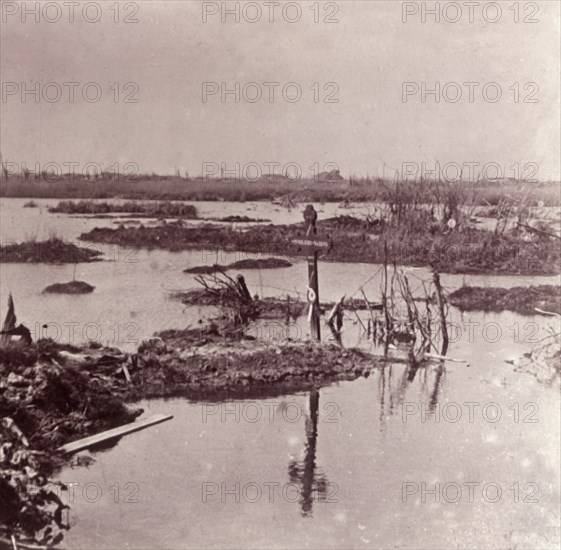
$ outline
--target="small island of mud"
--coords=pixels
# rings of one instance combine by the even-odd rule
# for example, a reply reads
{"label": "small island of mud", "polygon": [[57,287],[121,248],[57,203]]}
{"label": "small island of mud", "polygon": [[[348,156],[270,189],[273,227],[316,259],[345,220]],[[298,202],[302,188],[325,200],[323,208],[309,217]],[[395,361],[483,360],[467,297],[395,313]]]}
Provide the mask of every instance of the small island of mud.
{"label": "small island of mud", "polygon": [[95,287],[85,282],[81,281],[72,281],[65,283],[57,283],[47,286],[43,291],[43,293],[73,294],[83,294],[90,293],[94,291]]}
{"label": "small island of mud", "polygon": [[507,310],[526,315],[535,315],[539,313],[536,308],[546,312],[561,314],[561,287],[553,285],[541,285],[537,286],[504,288],[491,287],[465,286],[451,293],[448,298],[451,305],[458,307],[461,311],[493,311],[497,312]]}
{"label": "small island of mud", "polygon": [[57,206],[47,209],[51,213],[77,214],[90,215],[104,217],[108,214],[119,213],[129,214],[132,217],[163,217],[193,219],[197,219],[197,211],[194,205],[177,202],[160,201],[158,202],[148,202],[130,201],[120,204],[116,203],[85,201],[60,201]]}
{"label": "small island of mud", "polygon": [[284,259],[280,258],[263,258],[261,259],[250,259],[240,260],[227,265],[222,265],[216,264],[209,266],[197,266],[185,269],[183,273],[198,274],[210,274],[220,272],[231,269],[273,269],[290,267],[294,264]]}
{"label": "small island of mud", "polygon": [[100,256],[103,254],[99,251],[79,247],[71,243],[64,242],[60,239],[57,238],[46,241],[38,242],[33,241],[0,246],[0,262],[7,263],[85,263],[95,261],[101,261]]}

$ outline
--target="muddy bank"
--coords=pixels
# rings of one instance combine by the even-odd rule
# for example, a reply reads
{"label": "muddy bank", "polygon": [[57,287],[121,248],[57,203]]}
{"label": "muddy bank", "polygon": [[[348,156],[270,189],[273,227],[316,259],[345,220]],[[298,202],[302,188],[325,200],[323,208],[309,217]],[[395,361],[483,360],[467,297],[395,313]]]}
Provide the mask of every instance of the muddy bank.
{"label": "muddy bank", "polygon": [[[318,234],[330,241],[331,247],[322,257],[322,261],[330,261],[379,264],[384,262],[418,266],[434,265],[440,272],[455,273],[479,273],[545,275],[558,273],[561,253],[558,241],[535,234],[527,234],[523,232],[496,233],[461,224],[454,229],[433,220],[427,213],[417,212],[406,221],[390,224],[383,222],[357,220],[346,215],[317,222]],[[176,251],[195,249],[246,251],[288,257],[301,256],[304,251],[290,242],[304,237],[304,223],[288,225],[266,225],[248,228],[242,231],[210,224],[191,226],[176,222],[156,227],[96,228],[80,237],[84,240],[132,247]]]}
{"label": "muddy bank", "polygon": [[48,211],[52,213],[103,215],[113,213],[121,213],[134,214],[138,216],[149,217],[174,217],[192,219],[197,218],[197,212],[195,207],[189,204],[169,202],[142,202],[130,201],[120,204],[116,204],[104,202],[80,201],[76,202],[70,201],[60,201],[57,206],[48,208]]}
{"label": "muddy bank", "polygon": [[526,315],[538,315],[536,308],[544,311],[561,314],[561,286],[549,285],[539,285],[539,286],[504,288],[489,287],[465,286],[451,293],[448,298],[451,305],[458,307],[461,311],[502,311],[507,310]]}
{"label": "muddy bank", "polygon": [[100,261],[101,252],[85,248],[79,247],[71,243],[66,243],[59,239],[51,239],[47,241],[17,243],[0,246],[0,262],[11,263],[74,263]]}
{"label": "muddy bank", "polygon": [[291,267],[293,264],[282,258],[266,258],[262,259],[249,259],[237,261],[227,265],[223,265],[215,264],[211,266],[197,266],[185,269],[183,273],[198,274],[210,274],[232,269],[274,269],[287,267]]}
{"label": "muddy bank", "polygon": [[[334,345],[306,342],[288,343],[276,346],[249,337],[223,336],[211,330],[167,330],[140,346],[138,352],[138,373],[131,372],[132,379],[141,389],[142,395],[163,396],[181,390],[182,394],[196,399],[203,395],[208,397],[215,393],[244,394],[248,392],[264,392],[270,389],[276,393],[302,391],[311,387],[318,387],[341,380],[352,380],[369,373],[372,368],[383,362],[356,349],[343,349]],[[136,390],[132,390],[129,395],[136,396]]]}
{"label": "muddy bank", "polygon": [[83,294],[90,293],[94,291],[95,287],[85,282],[81,281],[73,281],[65,283],[56,283],[48,286],[42,291],[45,293],[73,294]]}

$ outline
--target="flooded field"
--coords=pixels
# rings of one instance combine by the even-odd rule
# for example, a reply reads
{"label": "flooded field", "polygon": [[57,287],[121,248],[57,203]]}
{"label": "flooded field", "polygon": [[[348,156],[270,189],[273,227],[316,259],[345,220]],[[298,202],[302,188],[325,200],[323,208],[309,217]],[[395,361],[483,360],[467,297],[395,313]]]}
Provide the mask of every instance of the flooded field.
{"label": "flooded field", "polygon": [[[389,352],[397,360],[374,370],[369,377],[332,385],[313,392],[262,399],[196,402],[180,397],[144,400],[134,405],[146,409],[142,418],[154,413],[173,414],[173,420],[126,437],[113,444],[84,453],[96,459],[89,467],[64,468],[56,477],[75,489],[62,498],[73,499],[65,516],[70,527],[61,548],[263,548],[555,548],[559,546],[560,496],[559,456],[561,449],[559,430],[560,398],[558,374],[544,366],[523,368],[518,360],[559,324],[557,318],[500,313],[461,312],[450,307],[449,322],[454,326],[448,356],[459,361],[431,362],[415,371],[405,363],[399,348]],[[141,340],[163,329],[194,327],[214,313],[214,308],[186,306],[172,299],[172,292],[197,287],[194,276],[182,272],[189,267],[217,263],[225,264],[257,255],[236,252],[137,250],[81,242],[103,251],[105,261],[76,265],[8,264],[0,265],[0,301],[3,313],[10,292],[15,300],[18,318],[38,335],[81,346],[89,339],[133,353]],[[39,208],[23,208],[24,199],[2,199],[0,234],[3,243],[30,239],[44,240],[55,234],[75,243],[79,235],[96,227],[114,227],[113,219],[90,219],[46,212],[53,200],[37,200]],[[380,299],[381,266],[369,264],[322,263],[320,259],[319,286],[322,300],[335,302],[344,294],[360,298],[361,286],[372,303]],[[293,266],[281,269],[241,270],[250,291],[261,296],[305,295],[307,266],[305,259],[292,258]],[[268,203],[195,203],[200,217],[244,215],[285,223],[301,220],[302,208],[282,209]],[[559,277],[441,275],[446,293],[466,284],[501,287],[559,283]],[[309,338],[308,322],[305,314],[289,325],[260,319],[248,332],[276,346],[288,338]],[[382,351],[363,333],[369,312],[345,312],[342,344],[378,354]],[[77,296],[48,295],[40,291],[49,284],[71,281],[74,277],[96,286],[93,293]],[[431,277],[427,268],[404,268],[416,285]],[[318,206],[319,219],[339,213],[335,203]],[[369,211],[363,204],[350,212]]]}

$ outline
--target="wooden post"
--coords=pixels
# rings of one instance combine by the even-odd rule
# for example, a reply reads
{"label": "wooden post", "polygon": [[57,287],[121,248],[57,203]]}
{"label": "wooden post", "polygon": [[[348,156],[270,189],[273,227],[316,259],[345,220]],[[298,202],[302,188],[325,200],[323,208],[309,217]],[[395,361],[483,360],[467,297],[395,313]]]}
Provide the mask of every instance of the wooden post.
{"label": "wooden post", "polygon": [[308,269],[309,287],[315,292],[315,300],[311,304],[312,310],[310,322],[312,336],[316,341],[321,341],[320,326],[319,303],[318,271],[318,265],[317,260],[318,256],[318,252],[314,251],[308,259]]}
{"label": "wooden post", "polygon": [[[318,250],[310,250],[308,258],[308,286],[313,292],[315,296],[314,300],[309,300],[311,309],[310,324],[312,337],[317,341],[321,341],[320,324],[320,317],[319,313],[320,309],[318,277]],[[304,214],[304,219],[306,223],[306,236],[309,237],[317,233],[316,226],[317,213],[312,205],[307,205]]]}

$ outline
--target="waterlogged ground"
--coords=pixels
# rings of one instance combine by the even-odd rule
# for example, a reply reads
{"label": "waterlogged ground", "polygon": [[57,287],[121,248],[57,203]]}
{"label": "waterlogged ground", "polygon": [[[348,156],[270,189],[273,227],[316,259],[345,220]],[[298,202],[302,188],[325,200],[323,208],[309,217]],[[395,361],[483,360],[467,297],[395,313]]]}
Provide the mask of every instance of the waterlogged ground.
{"label": "waterlogged ground", "polygon": [[[144,416],[156,413],[174,414],[173,420],[123,438],[114,445],[90,453],[96,460],[91,467],[62,470],[58,479],[74,484],[74,495],[62,494],[63,502],[71,499],[70,528],[61,546],[68,548],[235,548],[244,547],[313,548],[559,548],[560,494],[559,382],[545,366],[528,368],[517,363],[556,322],[546,317],[524,317],[510,313],[463,313],[451,307],[452,341],[448,355],[468,363],[435,363],[414,373],[397,363],[373,372],[371,376],[325,388],[316,396],[307,394],[224,403],[194,403],[181,398],[149,400],[138,404],[146,409]],[[230,263],[253,255],[198,252],[132,251],[101,246],[108,261],[74,266],[6,264],[0,266],[0,314],[3,318],[9,292],[13,293],[18,321],[45,335],[80,344],[89,337],[133,352],[139,340],[161,329],[194,326],[213,309],[186,307],[170,298],[173,291],[195,287],[194,276],[183,273],[185,268],[203,264]],[[42,208],[23,208],[24,199],[3,199],[0,203],[1,241],[26,239],[21,226],[41,240],[55,233],[69,241],[96,226],[112,225],[112,220],[86,219],[46,213],[45,205],[56,201],[37,201]],[[357,289],[366,282],[365,291],[373,302],[379,298],[380,274],[376,265],[320,263],[321,299],[335,301],[343,294],[361,296]],[[300,259],[291,268],[243,272],[251,291],[267,296],[304,293],[307,265]],[[271,219],[276,223],[300,220],[301,212],[258,203],[196,203],[201,216],[245,215]],[[560,283],[557,277],[538,278],[442,275],[443,285],[451,291],[465,284],[507,286]],[[272,342],[308,336],[305,316],[286,328],[281,321],[264,321],[251,333]],[[43,295],[40,290],[52,283],[71,281],[74,276],[95,286],[94,293],[78,296]],[[347,311],[342,342],[377,352],[363,337],[355,314]],[[429,277],[425,269],[407,269],[412,282]],[[335,215],[336,204],[319,207],[320,216]]]}

